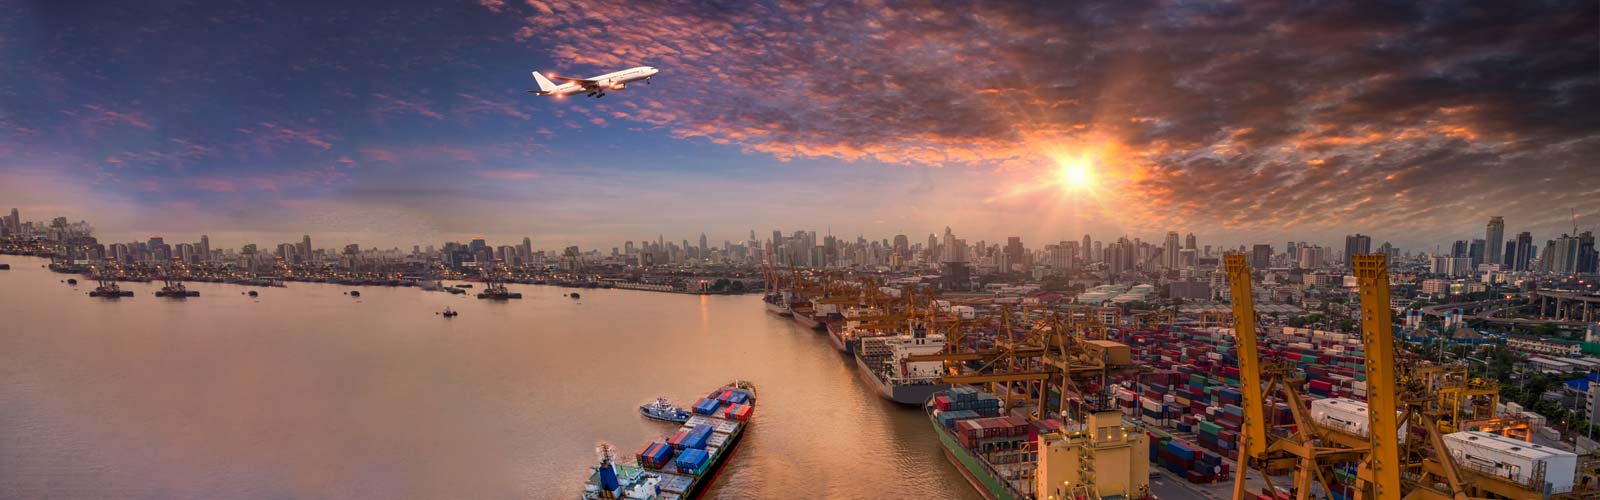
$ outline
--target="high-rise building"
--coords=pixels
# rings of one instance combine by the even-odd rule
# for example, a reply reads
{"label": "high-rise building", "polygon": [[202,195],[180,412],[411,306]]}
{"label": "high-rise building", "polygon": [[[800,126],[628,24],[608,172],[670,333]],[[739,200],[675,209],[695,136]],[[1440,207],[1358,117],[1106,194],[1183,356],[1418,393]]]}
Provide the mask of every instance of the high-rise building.
{"label": "high-rise building", "polygon": [[1475,270],[1479,264],[1485,263],[1486,247],[1485,239],[1474,239],[1470,241],[1468,249],[1468,257],[1471,261],[1471,265]]}
{"label": "high-rise building", "polygon": [[1301,269],[1314,269],[1321,268],[1327,260],[1327,248],[1314,245],[1301,245],[1298,247],[1299,253],[1297,263]]}
{"label": "high-rise building", "polygon": [[1370,236],[1358,233],[1351,235],[1347,235],[1345,241],[1344,264],[1345,268],[1349,269],[1353,269],[1353,259],[1355,255],[1367,254],[1371,252],[1371,240]]}
{"label": "high-rise building", "polygon": [[1025,260],[1024,249],[1019,237],[1014,236],[1007,238],[1007,243],[1003,253],[1009,268],[1009,266],[1021,265],[1025,268],[1029,263]]}
{"label": "high-rise building", "polygon": [[302,241],[300,244],[299,248],[302,258],[306,261],[310,261],[314,252],[311,239],[309,235],[303,235]]}
{"label": "high-rise building", "polygon": [[1452,243],[1450,255],[1451,257],[1466,258],[1470,256],[1470,242],[1466,240],[1457,240]]}
{"label": "high-rise building", "polygon": [[1092,240],[1089,234],[1085,234],[1082,239],[1081,247],[1082,251],[1082,258],[1086,263],[1098,260],[1099,250],[1093,246]]}
{"label": "high-rise building", "polygon": [[1180,241],[1180,235],[1175,231],[1169,231],[1166,235],[1163,250],[1163,256],[1165,263],[1165,269],[1178,269],[1179,265],[1179,257],[1178,253]]}
{"label": "high-rise building", "polygon": [[1251,258],[1251,268],[1263,270],[1271,267],[1272,255],[1272,247],[1268,244],[1256,244],[1252,247]]}
{"label": "high-rise building", "polygon": [[203,262],[211,260],[211,248],[208,235],[201,235],[199,243],[196,249],[199,255],[199,261]]}
{"label": "high-rise building", "polygon": [[1597,256],[1594,235],[1589,231],[1585,231],[1579,234],[1577,238],[1578,242],[1576,272],[1581,273],[1595,273],[1600,270],[1600,256]]}
{"label": "high-rise building", "polygon": [[1492,216],[1489,221],[1486,227],[1485,239],[1486,243],[1483,262],[1499,264],[1504,262],[1504,258],[1501,253],[1504,242],[1504,222],[1502,216]]}
{"label": "high-rise building", "polygon": [[1186,233],[1185,240],[1184,249],[1197,250],[1197,240],[1196,236],[1192,233]]}
{"label": "high-rise building", "polygon": [[1515,242],[1515,253],[1512,264],[1512,269],[1516,271],[1525,271],[1530,270],[1530,264],[1534,255],[1535,249],[1532,242],[1531,234],[1528,232],[1522,232],[1517,235]]}

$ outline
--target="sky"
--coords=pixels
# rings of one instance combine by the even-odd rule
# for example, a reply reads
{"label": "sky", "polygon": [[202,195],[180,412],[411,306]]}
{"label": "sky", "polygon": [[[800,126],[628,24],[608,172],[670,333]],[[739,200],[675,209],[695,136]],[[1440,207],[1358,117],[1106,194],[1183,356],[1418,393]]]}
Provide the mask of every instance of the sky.
{"label": "sky", "polygon": [[[0,207],[19,206],[28,220],[60,215],[91,221],[105,240],[124,241],[161,233],[176,242],[206,233],[219,245],[292,241],[309,232],[322,242],[406,247],[481,236],[508,243],[529,235],[539,248],[619,246],[623,240],[694,239],[703,231],[714,242],[800,229],[877,239],[904,233],[916,241],[947,226],[969,241],[1019,236],[1031,244],[1126,235],[1158,240],[1168,230],[1198,234],[1202,244],[1340,240],[1354,231],[1416,251],[1481,235],[1490,215],[1505,216],[1507,235],[1530,230],[1538,241],[1600,224],[1600,9],[1594,1],[1430,2],[982,2],[957,7],[934,1],[792,2],[358,1],[231,1],[63,2],[0,0]],[[533,96],[531,70],[579,78],[641,65],[662,69],[653,80],[599,98]]]}

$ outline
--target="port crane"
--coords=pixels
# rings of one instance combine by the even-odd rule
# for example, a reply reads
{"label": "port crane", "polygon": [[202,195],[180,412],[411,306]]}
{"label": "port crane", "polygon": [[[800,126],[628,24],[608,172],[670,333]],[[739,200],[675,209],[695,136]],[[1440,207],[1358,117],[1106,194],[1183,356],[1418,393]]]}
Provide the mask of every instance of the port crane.
{"label": "port crane", "polygon": [[[1463,415],[1479,415],[1477,399],[1488,394],[1488,385],[1459,377],[1454,372],[1424,365],[1402,370],[1396,359],[1396,347],[1390,310],[1387,256],[1382,254],[1353,256],[1353,269],[1358,282],[1364,362],[1368,385],[1367,436],[1357,436],[1323,426],[1309,418],[1293,388],[1296,384],[1283,365],[1262,363],[1255,348],[1256,333],[1249,270],[1241,253],[1224,256],[1232,294],[1241,373],[1241,389],[1246,415],[1241,435],[1240,462],[1234,484],[1234,499],[1255,498],[1246,492],[1247,470],[1293,465],[1296,499],[1308,499],[1313,482],[1329,487],[1330,470],[1335,464],[1356,463],[1353,499],[1468,500],[1495,498],[1518,500],[1596,498],[1599,492],[1589,489],[1546,496],[1540,489],[1538,475],[1532,483],[1520,482],[1456,464],[1442,436],[1462,424]],[[1294,417],[1295,427],[1286,437],[1270,431],[1262,416],[1263,374],[1271,375],[1266,388],[1282,391]],[[1403,428],[1409,435],[1425,438],[1401,440]],[[1262,474],[1270,489],[1271,477]]]}

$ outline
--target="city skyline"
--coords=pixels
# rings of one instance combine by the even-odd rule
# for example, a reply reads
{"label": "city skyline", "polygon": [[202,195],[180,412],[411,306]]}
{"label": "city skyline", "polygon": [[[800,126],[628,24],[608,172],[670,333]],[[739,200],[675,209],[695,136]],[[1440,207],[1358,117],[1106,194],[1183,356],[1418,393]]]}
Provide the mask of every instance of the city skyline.
{"label": "city skyline", "polygon": [[[1477,271],[1482,263],[1500,265],[1499,270],[1593,273],[1600,265],[1595,256],[1594,231],[1577,228],[1537,243],[1526,230],[1507,241],[1501,256],[1489,251],[1504,237],[1504,216],[1491,216],[1482,238],[1470,238],[1420,249],[1402,248],[1384,240],[1374,249],[1372,235],[1345,234],[1343,252],[1321,242],[1290,239],[1281,248],[1271,243],[1200,243],[1196,233],[1167,232],[1162,242],[1124,235],[1098,238],[1086,233],[1082,239],[1055,239],[1028,245],[1015,235],[1000,239],[958,238],[951,227],[928,235],[926,246],[907,235],[850,237],[807,230],[773,230],[770,238],[752,228],[745,239],[725,239],[714,246],[703,232],[693,244],[688,237],[668,239],[662,234],[609,246],[583,247],[576,245],[540,247],[527,235],[509,245],[480,236],[459,239],[412,243],[409,255],[404,246],[378,247],[352,242],[336,242],[330,247],[314,247],[309,233],[289,242],[234,242],[246,252],[273,254],[290,262],[306,262],[328,249],[327,255],[377,252],[391,256],[434,254],[458,245],[485,259],[521,264],[575,256],[632,256],[647,252],[655,253],[656,263],[721,262],[752,264],[773,259],[778,263],[797,256],[804,267],[823,267],[845,262],[851,265],[925,265],[952,261],[973,262],[979,253],[989,265],[1045,266],[1060,269],[1076,269],[1078,264],[1105,263],[1114,273],[1121,269],[1187,269],[1197,267],[1201,257],[1214,259],[1228,253],[1248,254],[1263,269],[1275,257],[1283,257],[1292,268],[1317,269],[1340,263],[1345,270],[1351,268],[1351,256],[1376,252],[1405,258],[1429,256],[1428,267],[1438,274],[1455,275]],[[168,243],[165,234],[123,241],[80,239],[93,236],[93,224],[60,216],[44,220],[28,220],[14,207],[0,218],[0,236],[21,236],[84,246],[68,253],[76,258],[128,260],[127,251],[155,261],[202,261],[234,252],[225,241],[214,244],[207,233],[199,233],[198,242]],[[843,255],[846,248],[853,252],[874,252]]]}
{"label": "city skyline", "polygon": [[[219,2],[172,10],[117,6],[72,10],[33,2],[1,17],[4,92],[0,92],[0,197],[31,211],[80,214],[125,237],[207,228],[215,239],[277,241],[309,232],[389,247],[473,236],[508,239],[536,233],[542,240],[593,247],[656,233],[738,235],[751,228],[802,227],[839,234],[908,234],[952,224],[975,236],[1043,241],[1086,233],[1159,235],[1186,226],[1214,241],[1309,239],[1332,244],[1357,231],[1413,249],[1471,236],[1493,214],[1516,230],[1551,236],[1570,230],[1569,209],[1584,223],[1600,219],[1600,194],[1589,158],[1600,157],[1600,118],[1574,110],[1600,108],[1592,57],[1591,2],[1477,8],[1306,6],[1287,13],[1266,6],[1105,4],[1017,10],[981,4],[955,13],[912,2],[878,7],[809,4],[665,7],[486,1],[446,5],[400,2],[358,11],[301,2],[262,12],[251,4]],[[637,64],[662,68],[653,84],[600,99],[532,99],[530,70],[587,74]],[[332,34],[304,35],[351,16],[363,17]]]}

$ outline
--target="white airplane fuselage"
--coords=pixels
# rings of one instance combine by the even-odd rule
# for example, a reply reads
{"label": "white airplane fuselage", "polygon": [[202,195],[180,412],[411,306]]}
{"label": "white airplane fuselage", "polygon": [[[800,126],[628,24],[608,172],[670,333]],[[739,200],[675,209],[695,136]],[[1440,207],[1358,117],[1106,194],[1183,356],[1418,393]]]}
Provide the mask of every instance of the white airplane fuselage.
{"label": "white airplane fuselage", "polygon": [[[655,67],[641,66],[584,79],[557,77],[546,77],[538,72],[532,73],[540,88],[536,91],[528,91],[537,95],[559,97],[580,94],[584,94],[594,97],[602,97],[607,91],[624,89],[630,82],[647,81],[660,71]],[[551,79],[561,80],[565,82],[559,85],[554,84]]]}

